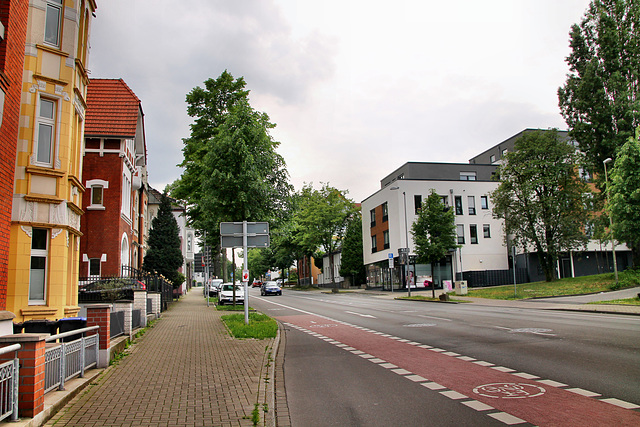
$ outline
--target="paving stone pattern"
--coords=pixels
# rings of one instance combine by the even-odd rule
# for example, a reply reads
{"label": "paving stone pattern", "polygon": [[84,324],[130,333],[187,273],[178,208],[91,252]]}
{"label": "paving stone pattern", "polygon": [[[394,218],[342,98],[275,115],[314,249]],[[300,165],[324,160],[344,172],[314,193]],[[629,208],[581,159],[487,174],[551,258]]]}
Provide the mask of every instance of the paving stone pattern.
{"label": "paving stone pattern", "polygon": [[230,337],[220,318],[224,313],[206,305],[201,288],[194,288],[178,302],[173,305],[152,328],[128,350],[129,354],[107,370],[97,381],[72,400],[48,422],[48,426],[252,426],[251,415],[255,404],[264,401],[265,363],[275,340],[238,340]]}

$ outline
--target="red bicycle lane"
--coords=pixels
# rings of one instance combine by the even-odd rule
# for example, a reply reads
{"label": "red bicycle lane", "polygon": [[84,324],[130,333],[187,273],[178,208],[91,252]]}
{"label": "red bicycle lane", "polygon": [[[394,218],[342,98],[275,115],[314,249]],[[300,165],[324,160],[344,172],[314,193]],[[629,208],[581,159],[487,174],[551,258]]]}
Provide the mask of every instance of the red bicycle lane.
{"label": "red bicycle lane", "polygon": [[465,396],[456,395],[455,399],[466,400],[475,400],[530,423],[541,426],[600,426],[605,425],[628,426],[640,426],[640,413],[557,387],[551,386],[533,379],[528,379],[490,367],[459,358],[460,355],[448,355],[443,351],[435,351],[385,336],[356,328],[328,318],[307,314],[299,315],[275,317],[282,322],[292,324],[327,337],[407,371],[406,375],[412,374],[425,378],[424,383],[434,383]]}

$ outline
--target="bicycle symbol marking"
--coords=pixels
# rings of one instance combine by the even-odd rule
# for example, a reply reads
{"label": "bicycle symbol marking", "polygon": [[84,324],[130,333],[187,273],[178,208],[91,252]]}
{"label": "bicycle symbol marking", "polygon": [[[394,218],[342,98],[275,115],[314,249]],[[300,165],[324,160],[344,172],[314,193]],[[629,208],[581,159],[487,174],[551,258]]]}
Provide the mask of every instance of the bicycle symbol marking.
{"label": "bicycle symbol marking", "polygon": [[530,398],[539,396],[545,393],[547,391],[542,387],[530,384],[516,383],[492,383],[476,387],[473,392],[482,396],[492,398],[514,399],[525,398]]}

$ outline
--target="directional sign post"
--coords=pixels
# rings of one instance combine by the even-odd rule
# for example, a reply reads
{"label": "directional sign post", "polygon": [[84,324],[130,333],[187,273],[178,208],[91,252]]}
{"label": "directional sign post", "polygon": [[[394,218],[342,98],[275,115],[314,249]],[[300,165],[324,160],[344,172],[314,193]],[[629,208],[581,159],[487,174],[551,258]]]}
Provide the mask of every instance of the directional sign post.
{"label": "directional sign post", "polygon": [[242,279],[244,287],[244,302],[245,324],[249,324],[248,309],[249,305],[248,284],[248,260],[247,247],[268,247],[270,242],[269,239],[269,224],[266,222],[250,222],[245,221],[241,222],[220,222],[221,248],[235,248],[242,247],[244,256],[243,261],[243,274]]}

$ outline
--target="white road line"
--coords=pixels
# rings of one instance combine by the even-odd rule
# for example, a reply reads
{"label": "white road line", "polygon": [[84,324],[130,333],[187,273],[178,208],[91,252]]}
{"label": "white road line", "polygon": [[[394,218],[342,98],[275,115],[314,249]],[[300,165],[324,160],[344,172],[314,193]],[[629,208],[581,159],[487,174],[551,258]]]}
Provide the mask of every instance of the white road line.
{"label": "white road line", "polygon": [[473,363],[478,365],[487,367],[492,366],[494,366],[494,364],[489,362],[483,361],[475,361],[471,363]]}
{"label": "white road line", "polygon": [[406,378],[412,381],[417,382],[421,382],[428,381],[427,379],[419,375],[415,375],[407,375]]}
{"label": "white road line", "polygon": [[377,364],[381,363],[385,363],[386,361],[382,359],[378,358],[373,358],[375,359],[368,359],[372,362]]}
{"label": "white road line", "polygon": [[366,318],[373,318],[375,319],[376,317],[372,315],[359,313],[349,311],[345,311],[345,313],[351,314]]}
{"label": "white road line", "polygon": [[445,353],[441,353],[448,356],[454,356],[452,357],[459,356],[460,356],[460,354],[453,352],[443,352]]}
{"label": "white road line", "polygon": [[458,356],[457,358],[464,361],[474,361],[477,359],[467,356]]}
{"label": "white road line", "polygon": [[520,373],[514,373],[513,375],[526,379],[534,380],[535,379],[539,379],[540,377],[530,374],[522,372],[518,372]]}
{"label": "white road line", "polygon": [[475,400],[471,400],[469,401],[459,402],[477,411],[483,411],[495,409],[493,407],[481,402]]}
{"label": "white road line", "polygon": [[391,363],[380,363],[379,366],[384,367],[386,369],[394,369],[398,368],[398,366]]}
{"label": "white road line", "polygon": [[464,399],[468,398],[468,396],[452,390],[448,390],[450,391],[443,391],[439,393],[453,400],[457,400]]}
{"label": "white road line", "polygon": [[605,399],[601,399],[601,401],[617,406],[627,409],[636,409],[640,408],[640,406],[629,402],[624,401],[614,398],[607,398]]}
{"label": "white road line", "polygon": [[601,396],[601,394],[600,394],[586,390],[579,388],[570,388],[565,390],[581,395],[588,397],[592,397]]}
{"label": "white road line", "polygon": [[440,390],[445,389],[447,388],[435,382],[425,382],[427,383],[423,383],[419,384],[421,385],[432,390]]}
{"label": "white road line", "polygon": [[433,316],[423,315],[419,315],[416,317],[426,318],[430,318],[435,319],[452,322],[454,320],[450,319]]}
{"label": "white road line", "polygon": [[568,385],[566,384],[551,380],[541,380],[537,381],[539,382],[546,385],[559,388],[567,387]]}
{"label": "white road line", "polygon": [[519,424],[527,422],[515,416],[514,416],[504,412],[497,412],[499,413],[486,414],[489,416],[495,419],[508,425],[514,425]]}
{"label": "white road line", "polygon": [[515,372],[515,370],[513,369],[500,366],[494,366],[491,368],[501,372],[507,372],[505,373]]}
{"label": "white road line", "polygon": [[391,371],[399,375],[403,375],[401,376],[412,374],[410,371],[401,368],[397,369],[394,369]]}

